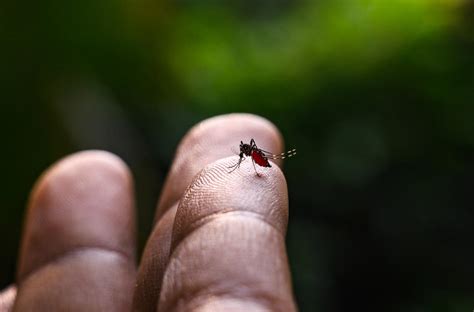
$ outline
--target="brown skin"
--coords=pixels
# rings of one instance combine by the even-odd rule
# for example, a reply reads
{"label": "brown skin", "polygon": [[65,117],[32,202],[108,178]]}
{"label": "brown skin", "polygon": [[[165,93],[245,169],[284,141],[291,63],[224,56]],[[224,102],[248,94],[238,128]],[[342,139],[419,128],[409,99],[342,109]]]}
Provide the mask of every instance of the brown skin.
{"label": "brown skin", "polygon": [[[229,174],[229,167],[237,161],[237,156],[229,157],[231,146],[253,139],[268,150],[283,151],[282,139],[277,129],[267,120],[249,114],[231,114],[208,119],[191,129],[180,144],[157,206],[155,225],[147,243],[138,270],[135,264],[135,214],[132,176],[124,163],[112,154],[98,151],[81,152],[61,160],[42,176],[33,191],[27,213],[18,268],[18,291],[14,305],[14,311],[130,311],[296,311],[292,293],[290,276],[284,241],[288,217],[287,189],[285,179],[279,167],[258,168],[260,176],[255,175],[250,159],[243,162],[239,169]],[[6,295],[0,292],[0,302],[8,306],[15,296],[12,290]]]}

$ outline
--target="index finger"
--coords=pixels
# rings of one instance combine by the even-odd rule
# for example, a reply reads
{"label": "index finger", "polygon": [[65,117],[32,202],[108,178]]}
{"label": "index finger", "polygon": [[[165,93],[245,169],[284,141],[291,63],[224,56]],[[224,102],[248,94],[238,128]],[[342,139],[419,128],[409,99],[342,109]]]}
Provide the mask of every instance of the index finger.
{"label": "index finger", "polygon": [[[139,270],[134,302],[136,311],[154,311],[161,291],[162,278],[167,264],[171,241],[171,233],[179,200],[182,196],[196,174],[209,164],[219,159],[232,155],[232,148],[238,148],[240,141],[248,142],[253,138],[258,143],[259,147],[277,152],[283,150],[283,140],[277,128],[269,121],[261,117],[250,114],[230,114],[214,117],[206,120],[193,127],[185,136],[179,145],[177,152],[166,181],[156,213],[156,223],[145,248]],[[233,156],[236,162],[238,157]]]}

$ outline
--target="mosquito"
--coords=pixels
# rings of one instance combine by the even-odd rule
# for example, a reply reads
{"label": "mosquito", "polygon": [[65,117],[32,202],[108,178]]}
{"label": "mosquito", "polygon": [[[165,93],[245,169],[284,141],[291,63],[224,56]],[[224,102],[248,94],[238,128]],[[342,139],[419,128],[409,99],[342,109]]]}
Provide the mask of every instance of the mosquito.
{"label": "mosquito", "polygon": [[253,166],[255,171],[258,176],[259,174],[255,168],[255,163],[260,166],[265,167],[272,167],[268,159],[284,159],[296,155],[296,148],[280,154],[274,154],[270,152],[258,148],[254,140],[255,139],[251,139],[249,144],[244,143],[241,140],[240,146],[239,161],[234,165],[227,168],[232,169],[229,173],[233,172],[235,170],[240,167],[241,162],[247,157],[251,157]]}

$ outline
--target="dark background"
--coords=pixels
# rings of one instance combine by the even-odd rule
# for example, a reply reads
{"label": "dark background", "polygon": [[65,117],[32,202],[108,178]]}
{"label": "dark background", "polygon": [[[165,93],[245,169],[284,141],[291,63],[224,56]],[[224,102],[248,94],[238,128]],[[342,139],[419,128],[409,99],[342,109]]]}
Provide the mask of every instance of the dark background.
{"label": "dark background", "polygon": [[79,1],[47,0],[43,1],[3,1],[0,5],[0,40],[1,174],[0,231],[2,250],[0,261],[0,288],[13,282],[24,209],[30,188],[40,173],[57,159],[77,150],[96,148],[110,150],[123,158],[134,171],[138,196],[140,246],[144,245],[151,223],[155,203],[179,139],[194,123],[217,114],[239,111],[257,113],[273,121],[282,131],[288,147],[297,147],[298,155],[285,164],[290,196],[290,221],[287,241],[296,298],[302,311],[471,311],[474,307],[474,193],[474,1],[465,0],[370,0],[360,1],[338,0],[265,0],[217,1],[87,0]]}

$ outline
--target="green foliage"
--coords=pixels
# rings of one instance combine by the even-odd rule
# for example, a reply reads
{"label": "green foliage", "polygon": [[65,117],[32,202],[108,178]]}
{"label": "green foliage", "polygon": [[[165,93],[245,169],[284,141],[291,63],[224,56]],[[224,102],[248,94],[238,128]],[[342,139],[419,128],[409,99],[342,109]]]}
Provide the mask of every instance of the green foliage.
{"label": "green foliage", "polygon": [[258,20],[239,15],[224,5],[210,7],[198,5],[179,12],[173,25],[173,35],[168,57],[171,70],[181,83],[191,101],[207,110],[225,104],[244,109],[252,108],[255,102],[268,108],[277,105],[288,107],[299,105],[298,101],[314,97],[314,91],[324,87],[329,81],[345,79],[357,80],[374,71],[382,64],[420,40],[441,40],[446,31],[453,22],[453,9],[447,5],[430,1],[339,1],[325,2],[307,1],[292,9],[286,14],[269,19]]}

